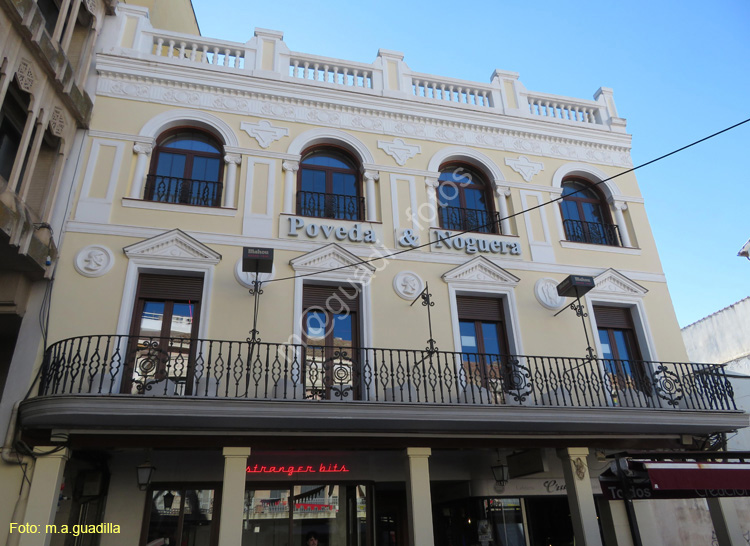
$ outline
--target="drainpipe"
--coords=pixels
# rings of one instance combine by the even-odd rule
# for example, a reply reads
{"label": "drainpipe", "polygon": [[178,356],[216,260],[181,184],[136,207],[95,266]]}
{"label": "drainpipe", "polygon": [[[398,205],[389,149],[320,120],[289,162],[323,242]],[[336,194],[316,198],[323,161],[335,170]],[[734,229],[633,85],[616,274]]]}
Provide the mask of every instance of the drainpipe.
{"label": "drainpipe", "polygon": [[[24,474],[21,486],[11,519],[11,522],[22,522],[26,510],[35,461],[33,457],[20,454],[12,448],[16,427],[18,408],[22,400],[18,400],[13,406],[10,421],[0,456],[4,463],[20,465]],[[17,546],[21,537],[21,533],[13,533],[9,535],[6,546]]]}

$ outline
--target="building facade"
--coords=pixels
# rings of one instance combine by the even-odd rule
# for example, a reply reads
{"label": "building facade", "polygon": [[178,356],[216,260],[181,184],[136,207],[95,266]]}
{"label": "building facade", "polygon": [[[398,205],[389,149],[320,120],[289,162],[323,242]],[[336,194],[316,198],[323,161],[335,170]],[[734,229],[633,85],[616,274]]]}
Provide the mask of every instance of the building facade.
{"label": "building facade", "polygon": [[[496,70],[489,85],[414,72],[398,51],[381,50],[371,65],[292,52],[279,32],[259,28],[246,44],[200,37],[187,5],[158,21],[159,2],[120,3],[104,21],[91,77],[96,102],[77,156],[66,163],[72,191],[49,307],[48,344],[23,389],[15,392],[6,449],[28,465],[6,464],[20,491],[6,515],[9,522],[52,525],[46,533],[9,532],[8,539],[30,544],[254,545],[303,544],[312,532],[326,545],[583,544],[670,544],[680,529],[664,529],[653,510],[652,489],[628,487],[627,477],[654,452],[701,450],[715,434],[748,426],[747,414],[735,408],[730,384],[720,368],[688,363],[630,159],[630,138],[609,89],[601,88],[590,101],[527,91],[515,73]],[[718,497],[710,501],[717,540],[726,545],[742,533],[738,514]],[[557,292],[565,280],[592,286],[575,300]],[[71,532],[82,524],[93,526],[91,535]],[[617,484],[599,476],[614,468]],[[705,540],[711,540],[712,521],[704,522]]]}

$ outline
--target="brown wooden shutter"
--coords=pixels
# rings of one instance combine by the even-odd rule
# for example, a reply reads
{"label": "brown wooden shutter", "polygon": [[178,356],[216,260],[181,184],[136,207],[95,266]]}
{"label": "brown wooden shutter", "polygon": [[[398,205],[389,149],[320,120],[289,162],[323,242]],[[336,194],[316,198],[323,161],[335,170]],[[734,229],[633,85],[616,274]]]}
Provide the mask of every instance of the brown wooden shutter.
{"label": "brown wooden shutter", "polygon": [[304,285],[303,294],[303,306],[305,310],[313,307],[325,309],[330,298],[331,311],[337,312],[344,304],[348,307],[350,312],[359,310],[359,296],[360,290],[351,287],[337,286],[326,286]]}
{"label": "brown wooden shutter", "polygon": [[597,327],[606,328],[629,329],[633,328],[632,316],[629,308],[617,307],[610,307],[594,306],[594,311]]}
{"label": "brown wooden shutter", "polygon": [[200,301],[203,289],[203,277],[194,277],[167,275],[145,274],[140,274],[139,281],[138,296],[141,298],[150,298],[166,300],[180,300],[196,302]]}
{"label": "brown wooden shutter", "polygon": [[467,296],[458,296],[456,300],[459,319],[464,320],[485,320],[498,322],[504,319],[502,299]]}

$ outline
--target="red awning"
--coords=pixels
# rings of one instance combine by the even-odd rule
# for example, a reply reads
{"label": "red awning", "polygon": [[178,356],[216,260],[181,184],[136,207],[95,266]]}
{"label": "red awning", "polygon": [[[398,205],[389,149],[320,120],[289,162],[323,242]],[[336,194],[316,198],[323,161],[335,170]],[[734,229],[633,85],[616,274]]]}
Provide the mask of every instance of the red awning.
{"label": "red awning", "polygon": [[658,491],[667,490],[700,490],[711,489],[750,490],[750,463],[693,462],[643,462],[648,473],[653,489]]}

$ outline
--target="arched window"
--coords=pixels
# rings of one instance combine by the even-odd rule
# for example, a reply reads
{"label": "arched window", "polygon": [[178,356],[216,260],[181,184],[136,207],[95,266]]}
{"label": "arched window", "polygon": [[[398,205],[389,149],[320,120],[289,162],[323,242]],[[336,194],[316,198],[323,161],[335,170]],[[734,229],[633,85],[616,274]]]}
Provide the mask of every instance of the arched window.
{"label": "arched window", "polygon": [[563,187],[561,207],[566,240],[571,241],[614,246],[622,246],[617,225],[612,224],[608,205],[603,197],[596,188],[586,181],[581,179],[571,179],[563,182]]}
{"label": "arched window", "polygon": [[470,231],[484,233],[501,233],[498,215],[494,210],[490,185],[479,171],[465,164],[451,163],[442,166],[440,170],[438,193],[439,215],[441,228],[459,231]]}
{"label": "arched window", "polygon": [[158,139],[147,180],[144,199],[152,201],[212,207],[221,206],[222,186],[222,146],[213,135],[195,128],[179,128],[165,133]]}
{"label": "arched window", "polygon": [[364,197],[361,196],[360,171],[358,163],[347,153],[337,148],[316,148],[303,154],[298,175],[297,215],[348,220],[362,220],[364,216]]}

